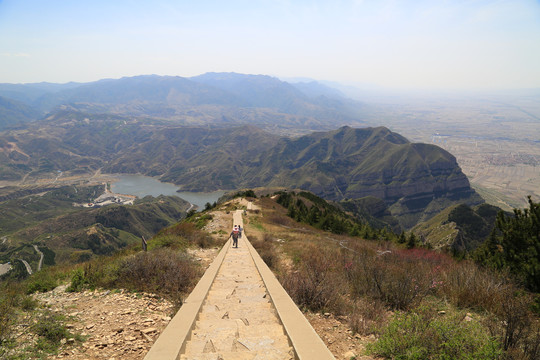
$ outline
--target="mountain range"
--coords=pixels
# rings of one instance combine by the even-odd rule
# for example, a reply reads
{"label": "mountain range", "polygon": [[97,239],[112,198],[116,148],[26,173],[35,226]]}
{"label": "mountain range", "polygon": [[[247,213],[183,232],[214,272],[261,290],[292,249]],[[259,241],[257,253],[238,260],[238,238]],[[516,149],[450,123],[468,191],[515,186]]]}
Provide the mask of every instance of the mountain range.
{"label": "mountain range", "polygon": [[[32,118],[37,119],[49,113],[67,108],[92,114],[101,114],[106,113],[134,117],[171,120],[187,125],[252,124],[277,133],[293,128],[297,130],[316,129],[329,129],[344,124],[361,124],[362,104],[346,98],[337,90],[316,82],[293,84],[265,75],[249,75],[233,73],[209,73],[189,78],[174,76],[145,75],[118,79],[106,79],[88,83],[53,84],[49,83],[23,84],[0,84],[0,97],[25,105],[26,109],[12,115],[13,120],[7,121],[0,117],[0,129],[14,124],[29,121],[25,111],[30,108],[36,115]],[[5,111],[4,106],[0,101],[0,114]]]}
{"label": "mountain range", "polygon": [[452,155],[435,145],[410,143],[406,138],[383,127],[369,128],[342,127],[336,130],[312,133],[297,138],[279,137],[253,126],[205,127],[186,127],[167,121],[141,120],[112,115],[95,115],[63,110],[43,120],[0,134],[0,180],[55,178],[60,171],[65,176],[93,173],[99,169],[103,172],[141,174],[160,177],[160,180],[177,184],[185,191],[206,191],[264,186],[284,187],[305,189],[330,200],[358,199],[371,196],[382,199],[404,228],[410,228],[419,221],[432,216],[443,208],[455,203],[479,204],[483,201],[474,191]]}

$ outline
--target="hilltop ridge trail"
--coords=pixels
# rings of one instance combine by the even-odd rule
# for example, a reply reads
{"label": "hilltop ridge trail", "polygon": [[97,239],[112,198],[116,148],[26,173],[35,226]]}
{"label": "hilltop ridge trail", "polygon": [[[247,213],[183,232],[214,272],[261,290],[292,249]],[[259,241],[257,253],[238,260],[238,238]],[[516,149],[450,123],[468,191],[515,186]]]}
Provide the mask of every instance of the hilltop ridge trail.
{"label": "hilltop ridge trail", "polygon": [[[199,317],[186,345],[185,352],[179,359],[268,359],[294,359],[295,355],[268,295],[265,286],[246,245],[247,238],[244,232],[238,242],[238,248],[233,248],[229,238],[227,253],[205,300]],[[242,216],[243,210],[236,210],[233,214],[233,225],[239,225],[244,227]]]}

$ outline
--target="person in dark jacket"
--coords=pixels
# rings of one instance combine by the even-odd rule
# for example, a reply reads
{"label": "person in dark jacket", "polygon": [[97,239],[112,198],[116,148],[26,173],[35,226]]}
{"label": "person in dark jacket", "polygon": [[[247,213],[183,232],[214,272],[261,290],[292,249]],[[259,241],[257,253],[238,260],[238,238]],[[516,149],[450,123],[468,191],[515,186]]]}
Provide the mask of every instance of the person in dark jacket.
{"label": "person in dark jacket", "polygon": [[232,236],[233,242],[233,247],[238,248],[238,239],[240,236],[240,232],[239,227],[238,225],[234,225],[233,230],[230,235],[231,238]]}

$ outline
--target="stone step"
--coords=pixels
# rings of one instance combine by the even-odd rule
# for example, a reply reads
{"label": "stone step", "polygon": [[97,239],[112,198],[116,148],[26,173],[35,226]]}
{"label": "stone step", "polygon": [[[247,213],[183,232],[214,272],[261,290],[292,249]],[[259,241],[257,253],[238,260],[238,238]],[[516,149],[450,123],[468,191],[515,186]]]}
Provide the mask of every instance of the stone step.
{"label": "stone step", "polygon": [[245,325],[250,323],[242,319],[234,319],[227,322],[218,323],[217,321],[212,324],[208,321],[203,324],[197,324],[196,328],[193,330],[191,339],[210,339],[217,338],[231,334],[238,338],[239,337],[261,337],[282,338],[288,344],[283,328],[280,324],[274,323],[255,325]]}
{"label": "stone step", "polygon": [[225,296],[215,294],[209,295],[205,302],[205,305],[218,304],[245,303],[255,304],[258,303],[269,303],[269,298],[266,293],[262,294],[261,293],[251,294],[232,294],[228,293],[230,294]]}
{"label": "stone step", "polygon": [[217,306],[221,309],[230,310],[236,309],[255,308],[266,308],[269,303],[268,301],[264,301],[263,302],[264,298],[256,297],[248,297],[238,298],[234,297],[229,299],[221,299],[218,301],[207,302],[205,305],[212,305]]}
{"label": "stone step", "polygon": [[233,279],[224,280],[216,281],[215,286],[212,287],[213,290],[228,289],[232,289],[236,288],[242,290],[247,289],[245,290],[250,290],[259,288],[264,290],[265,289],[263,281],[257,282],[253,282],[245,280]]}
{"label": "stone step", "polygon": [[[179,358],[186,360],[233,360],[279,360],[294,359],[294,351],[290,345],[289,340],[277,316],[273,305],[258,271],[247,247],[242,246],[242,240],[238,249],[229,248],[227,253],[202,306],[194,327],[185,346],[185,353]],[[242,224],[240,213],[236,212],[235,217],[235,223]]]}
{"label": "stone step", "polygon": [[[206,303],[201,307],[201,313],[222,313],[226,311],[233,311],[231,310],[240,311],[244,310],[251,311],[271,311],[275,314],[273,305],[269,302],[259,302],[255,304],[251,304],[243,306],[243,302],[238,302],[238,299],[231,299],[231,301],[220,304],[214,303],[216,302],[210,304]],[[225,307],[227,304],[235,304],[230,308]]]}
{"label": "stone step", "polygon": [[279,322],[274,310],[270,308],[270,304],[263,307],[238,309],[215,311],[203,311],[200,313],[198,321],[201,322],[208,320],[229,319],[240,319],[250,325],[256,325],[274,323],[279,323]]}
{"label": "stone step", "polygon": [[274,352],[262,351],[264,352],[249,352],[245,351],[209,353],[188,355],[181,355],[180,360],[294,360],[294,355],[291,347],[287,352],[278,351]]}
{"label": "stone step", "polygon": [[248,352],[255,353],[281,354],[282,355],[292,353],[292,349],[288,342],[284,341],[280,338],[274,338],[267,336],[245,337],[226,336],[228,337],[214,338],[209,337],[192,339],[186,346],[185,355],[191,355],[211,353],[218,353],[231,352],[244,353]]}
{"label": "stone step", "polygon": [[249,296],[255,296],[259,295],[260,297],[267,298],[263,295],[266,295],[266,289],[259,287],[248,288],[234,287],[230,287],[226,288],[214,288],[210,290],[207,296],[208,300],[212,299],[229,298],[234,296],[238,297]]}

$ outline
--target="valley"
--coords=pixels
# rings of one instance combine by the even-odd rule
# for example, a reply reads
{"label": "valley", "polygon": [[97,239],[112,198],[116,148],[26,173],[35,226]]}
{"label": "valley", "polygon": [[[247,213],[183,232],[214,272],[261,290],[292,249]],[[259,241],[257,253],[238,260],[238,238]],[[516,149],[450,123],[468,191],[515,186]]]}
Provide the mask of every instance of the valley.
{"label": "valley", "polygon": [[[118,174],[162,181],[172,188],[170,195],[189,196],[187,192],[210,192],[221,194],[229,190],[262,187],[301,189],[339,203],[370,224],[395,231],[410,230],[459,204],[475,207],[486,201],[506,210],[525,206],[527,194],[536,199],[540,196],[538,96],[534,91],[513,94],[467,95],[411,94],[395,96],[365,93],[353,100],[345,92],[317,83],[288,83],[269,76],[228,73],[210,73],[189,78],[152,75],[103,80],[90,83],[43,87],[38,84],[0,84],[0,95],[25,104],[11,109],[20,109],[20,114],[10,112],[10,118],[0,118],[0,201],[4,216],[0,234],[8,237],[10,246],[25,246],[9,254],[24,253],[32,267],[37,267],[39,256],[31,246],[51,242],[68,249],[56,259],[64,261],[73,255],[74,262],[136,242],[140,235],[151,236],[162,225],[182,217],[191,205],[163,198],[144,203],[142,197],[125,208],[118,203],[131,204],[133,197],[112,196],[101,192],[132,193],[113,189]],[[73,207],[71,197],[80,197],[77,192],[90,188],[100,189],[99,194],[76,201],[85,206],[86,214]],[[43,218],[63,230],[66,221],[74,221],[77,227],[63,234],[45,228]],[[102,211],[115,220],[109,221],[94,209],[96,199],[104,200]],[[438,224],[429,224],[423,232],[437,245],[440,239],[431,239]],[[17,209],[25,202],[40,203],[35,212]],[[142,226],[140,211],[153,219],[152,229]],[[173,217],[167,209],[151,208],[164,202],[173,207]],[[60,199],[51,199],[52,194],[60,193]],[[28,108],[35,111],[30,119]]]}
{"label": "valley", "polygon": [[[138,244],[143,236],[149,239],[163,227],[175,223],[185,217],[187,211],[192,205],[176,196],[147,197],[140,199],[124,195],[115,196],[111,193],[105,191],[105,185],[72,184],[42,187],[36,186],[27,192],[17,188],[13,193],[3,193],[4,200],[0,202],[0,263],[4,264],[11,263],[12,270],[6,275],[21,279],[45,266],[82,262],[99,255],[111,254],[131,244]],[[126,202],[132,204],[127,206],[121,203]]]}
{"label": "valley", "polygon": [[[77,181],[83,173],[85,178],[107,165],[101,160],[123,148],[136,127],[150,129],[166,124],[187,127],[201,127],[213,130],[237,126],[254,126],[276,136],[298,137],[316,131],[328,131],[344,125],[355,127],[385,126],[414,142],[435,144],[453,154],[474,188],[489,202],[506,209],[526,206],[527,195],[539,199],[540,179],[538,165],[540,150],[540,105],[538,89],[482,92],[440,92],[365,90],[315,82],[287,82],[268,76],[231,73],[207,73],[189,78],[151,75],[102,80],[83,84],[72,83],[47,86],[40,84],[0,84],[0,110],[5,108],[8,115],[0,115],[0,129],[12,128],[11,134],[22,136],[26,131],[22,125],[38,119],[43,123],[66,114],[77,114],[78,131],[89,130],[87,143],[71,145],[89,146],[92,154],[83,164],[69,163],[57,173],[46,172],[51,160],[42,160],[40,171],[29,171],[23,167],[13,168],[0,163],[0,185],[48,183]],[[115,135],[116,146],[104,147],[108,137],[107,127],[91,126],[96,114],[124,122],[126,129]],[[0,155],[5,152],[13,159],[24,160],[29,154],[20,151],[12,140],[7,139],[0,146]],[[137,167],[114,164],[107,167],[105,172],[138,173]],[[151,176],[164,174],[162,167],[148,170]],[[165,181],[174,182],[177,173],[165,174]],[[192,164],[188,171],[200,169],[206,165]],[[36,127],[30,126],[34,134],[47,134]],[[69,141],[69,134],[58,134],[57,140],[64,139]],[[66,155],[73,157],[79,153],[71,148]],[[268,137],[260,145],[265,148],[272,139]],[[145,151],[158,151],[157,144]]]}

